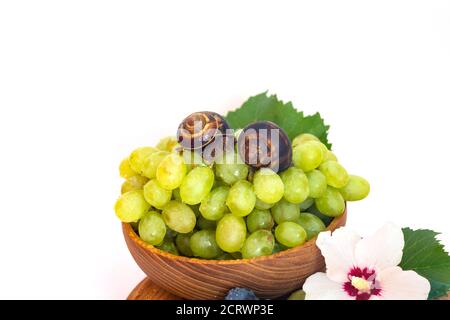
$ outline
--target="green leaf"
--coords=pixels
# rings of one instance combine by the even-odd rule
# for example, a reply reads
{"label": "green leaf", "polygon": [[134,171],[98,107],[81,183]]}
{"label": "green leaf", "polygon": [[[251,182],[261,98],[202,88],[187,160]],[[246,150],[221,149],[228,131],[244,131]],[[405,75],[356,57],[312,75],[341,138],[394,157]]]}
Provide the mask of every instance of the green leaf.
{"label": "green leaf", "polygon": [[228,113],[225,117],[230,126],[234,129],[242,128],[256,121],[260,121],[264,120],[274,122],[285,131],[291,140],[300,134],[305,133],[310,133],[316,136],[331,150],[331,145],[328,141],[328,132],[329,126],[325,125],[324,121],[318,112],[311,116],[304,116],[303,112],[297,111],[293,106],[291,102],[284,103],[283,101],[278,99],[276,95],[272,95],[268,96],[266,91],[255,96],[251,97],[239,108]]}
{"label": "green leaf", "polygon": [[403,252],[403,257],[400,266],[405,270],[413,270],[428,280],[431,285],[431,290],[429,296],[429,300],[446,295],[450,288],[450,257],[444,249],[444,246],[435,238],[439,233],[429,230],[413,230],[409,228],[404,228],[403,231],[405,242],[405,246]]}

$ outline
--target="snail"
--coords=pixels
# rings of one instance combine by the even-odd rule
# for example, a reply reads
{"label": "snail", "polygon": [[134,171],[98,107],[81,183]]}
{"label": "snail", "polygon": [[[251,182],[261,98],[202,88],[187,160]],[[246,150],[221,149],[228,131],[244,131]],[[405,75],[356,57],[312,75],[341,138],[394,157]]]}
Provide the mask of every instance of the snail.
{"label": "snail", "polygon": [[291,166],[292,160],[292,148],[290,140],[286,133],[282,129],[272,122],[268,121],[259,121],[251,124],[244,128],[238,139],[238,152],[243,161],[248,165],[256,169],[264,167],[270,168],[276,172],[280,172]]}

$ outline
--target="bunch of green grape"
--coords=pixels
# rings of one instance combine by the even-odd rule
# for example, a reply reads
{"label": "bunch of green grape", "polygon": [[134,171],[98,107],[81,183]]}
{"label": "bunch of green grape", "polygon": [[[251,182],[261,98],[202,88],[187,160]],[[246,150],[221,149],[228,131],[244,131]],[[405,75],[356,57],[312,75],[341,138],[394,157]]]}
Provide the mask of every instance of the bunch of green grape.
{"label": "bunch of green grape", "polygon": [[[142,147],[135,150],[120,163],[120,176],[126,179],[122,186],[122,194],[115,204],[116,215],[123,222],[131,223],[142,240],[172,254],[207,259],[244,259],[270,255],[289,248],[300,246],[324,230],[332,219],[345,213],[346,201],[357,201],[365,198],[370,192],[369,182],[359,176],[349,175],[333,153],[312,134],[303,134],[292,140],[292,166],[278,174],[268,168],[253,169],[241,161],[237,152],[227,156],[235,160],[222,163],[205,163],[196,152],[180,148],[175,137],[167,137],[160,141],[156,147]],[[192,158],[198,158],[194,165]]]}

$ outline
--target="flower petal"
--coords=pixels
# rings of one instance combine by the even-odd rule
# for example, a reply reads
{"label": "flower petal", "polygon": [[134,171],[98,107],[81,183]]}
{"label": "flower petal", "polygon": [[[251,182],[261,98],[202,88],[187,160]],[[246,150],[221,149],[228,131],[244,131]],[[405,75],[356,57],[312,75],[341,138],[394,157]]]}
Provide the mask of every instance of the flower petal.
{"label": "flower petal", "polygon": [[341,283],[335,282],[329,279],[325,273],[316,273],[309,277],[305,282],[302,289],[306,292],[305,300],[354,300],[354,297],[350,297],[344,290]]}
{"label": "flower petal", "polygon": [[427,300],[430,289],[430,284],[428,280],[413,271],[404,271],[399,267],[392,267],[382,270],[377,277],[381,288],[381,292],[379,298],[383,300]]}
{"label": "flower petal", "polygon": [[401,228],[391,223],[388,223],[380,229],[373,235],[362,239],[356,246],[355,253],[355,257],[357,264],[360,268],[368,268],[380,271],[386,268],[397,266],[401,261],[403,253],[404,241],[404,237]]}
{"label": "flower petal", "polygon": [[320,249],[323,256],[324,256],[327,268],[327,275],[331,280],[342,283],[348,280],[348,273],[355,264],[354,252],[356,244],[361,240],[360,236],[346,227],[342,227],[334,231],[332,235],[329,231],[320,233],[316,242],[316,244]]}

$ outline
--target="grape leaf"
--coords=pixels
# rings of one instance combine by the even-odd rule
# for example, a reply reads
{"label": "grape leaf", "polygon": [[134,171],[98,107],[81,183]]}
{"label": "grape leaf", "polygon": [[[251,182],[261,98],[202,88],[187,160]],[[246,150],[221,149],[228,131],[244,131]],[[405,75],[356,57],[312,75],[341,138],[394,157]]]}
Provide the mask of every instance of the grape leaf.
{"label": "grape leaf", "polygon": [[405,242],[403,253],[403,257],[400,266],[405,270],[413,270],[428,280],[431,285],[430,293],[428,298],[432,299],[446,295],[450,288],[450,257],[444,249],[444,246],[435,238],[439,233],[429,230],[413,230],[409,228],[404,228],[403,231]]}
{"label": "grape leaf", "polygon": [[291,102],[284,103],[283,101],[278,99],[276,95],[272,95],[268,96],[266,91],[255,96],[251,97],[239,108],[233,111],[228,112],[225,118],[229,124],[234,129],[242,128],[256,121],[260,121],[264,120],[274,122],[285,131],[292,141],[298,135],[304,133],[310,133],[316,136],[331,150],[331,145],[328,141],[328,132],[329,126],[325,125],[324,121],[318,112],[311,116],[304,116],[303,112],[295,110]]}

